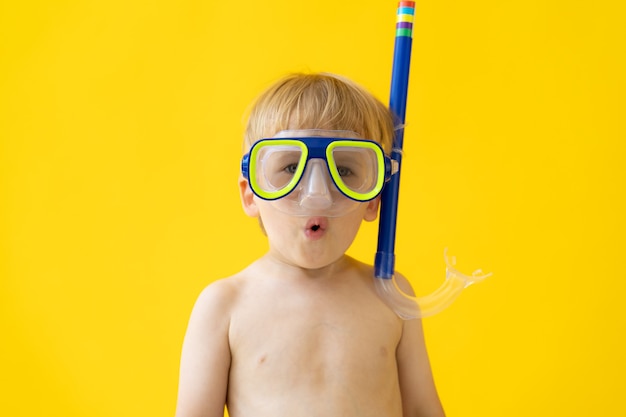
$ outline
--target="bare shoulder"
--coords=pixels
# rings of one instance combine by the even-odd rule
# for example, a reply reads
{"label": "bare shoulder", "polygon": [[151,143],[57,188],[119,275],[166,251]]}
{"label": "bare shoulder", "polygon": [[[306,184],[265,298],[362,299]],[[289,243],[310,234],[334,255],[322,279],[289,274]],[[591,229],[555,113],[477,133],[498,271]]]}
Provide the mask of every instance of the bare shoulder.
{"label": "bare shoulder", "polygon": [[400,273],[396,271],[395,270],[394,277],[396,283],[401,290],[405,293],[414,297],[415,293],[410,282],[405,276]]}
{"label": "bare shoulder", "polygon": [[238,274],[234,276],[217,280],[205,287],[196,299],[188,324],[185,340],[185,345],[195,345],[199,348],[207,345],[208,340],[214,341],[218,339],[222,340],[225,347],[229,344],[228,339],[229,331],[231,324],[231,319],[236,308],[243,284]]}
{"label": "bare shoulder", "polygon": [[220,279],[213,282],[203,289],[197,299],[193,310],[202,313],[209,313],[213,311],[218,310],[224,313],[229,313],[236,302],[242,285],[240,280],[237,275],[231,277]]}
{"label": "bare shoulder", "polygon": [[[350,266],[350,270],[356,271],[359,276],[363,280],[368,283],[373,283],[374,281],[375,272],[374,265],[356,259],[346,255],[345,258]],[[409,282],[402,276],[402,280],[407,283]]]}
{"label": "bare shoulder", "polygon": [[183,417],[200,415],[215,416],[222,416],[226,400],[228,375],[231,359],[229,332],[233,308],[236,305],[241,284],[236,276],[216,281],[207,286],[198,296],[189,320],[184,340],[181,358],[177,407],[176,416]]}
{"label": "bare shoulder", "polygon": [[227,345],[228,335],[232,313],[237,303],[239,296],[241,284],[235,276],[217,280],[205,287],[196,299],[189,321],[186,336],[186,343],[197,342],[198,347],[207,342],[208,337],[214,340],[222,336]]}

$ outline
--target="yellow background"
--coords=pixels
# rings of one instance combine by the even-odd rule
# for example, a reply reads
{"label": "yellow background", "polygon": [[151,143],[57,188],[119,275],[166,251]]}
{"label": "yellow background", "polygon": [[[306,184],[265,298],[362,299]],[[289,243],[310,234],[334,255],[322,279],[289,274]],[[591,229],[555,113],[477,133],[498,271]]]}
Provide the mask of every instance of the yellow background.
{"label": "yellow background", "polygon": [[[174,413],[180,348],[191,306],[204,285],[239,270],[264,252],[267,245],[254,220],[244,217],[236,189],[244,108],[260,90],[285,73],[303,70],[336,72],[355,79],[387,102],[395,21],[396,1],[266,1],[238,3],[223,1],[100,1],[2,1],[0,13],[0,416],[170,416]],[[417,10],[407,121],[396,264],[422,295],[434,290],[444,279],[443,248],[458,256],[458,268],[469,273],[478,267],[496,274],[487,281],[469,288],[451,308],[425,321],[427,340],[439,392],[449,416],[624,416],[625,363],[625,225],[625,12],[621,1],[531,0],[420,1]],[[367,225],[349,253],[370,262],[375,250],[376,225]]]}

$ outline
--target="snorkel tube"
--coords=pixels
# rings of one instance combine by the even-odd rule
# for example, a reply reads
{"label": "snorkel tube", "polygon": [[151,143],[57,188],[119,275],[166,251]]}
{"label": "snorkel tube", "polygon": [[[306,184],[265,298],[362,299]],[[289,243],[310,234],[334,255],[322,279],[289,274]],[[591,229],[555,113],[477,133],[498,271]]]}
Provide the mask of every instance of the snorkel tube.
{"label": "snorkel tube", "polygon": [[403,141],[412,41],[412,32],[415,10],[415,1],[402,1],[398,3],[396,33],[393,58],[390,100],[389,106],[399,125],[395,132],[393,147],[390,157],[397,163],[398,169],[382,191],[377,252],[374,265],[375,285],[378,294],[397,315],[406,320],[434,315],[447,307],[459,296],[463,289],[492,275],[483,273],[479,270],[469,276],[461,273],[453,268],[455,259],[449,259],[445,250],[444,259],[446,266],[446,279],[442,285],[430,295],[418,297],[405,293],[398,285],[394,276],[395,260],[395,240]]}

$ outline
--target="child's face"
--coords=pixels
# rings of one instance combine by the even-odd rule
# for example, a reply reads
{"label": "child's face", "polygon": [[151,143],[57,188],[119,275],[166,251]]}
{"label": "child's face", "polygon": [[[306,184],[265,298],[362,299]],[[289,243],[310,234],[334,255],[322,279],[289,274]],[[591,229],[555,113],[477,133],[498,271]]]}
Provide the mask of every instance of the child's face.
{"label": "child's face", "polygon": [[[358,167],[354,166],[348,175],[342,165],[344,178],[331,179],[329,169],[324,159],[310,159],[302,173],[298,187],[288,195],[272,200],[263,199],[253,193],[248,181],[242,177],[240,181],[244,209],[248,215],[260,217],[269,240],[271,253],[285,262],[306,268],[318,268],[328,265],[341,257],[353,241],[363,220],[372,221],[377,217],[378,198],[363,202],[348,198],[343,191],[338,191],[337,181],[352,181],[351,177],[362,175],[357,173]],[[326,137],[340,137],[337,131],[317,131],[313,133],[309,130],[282,132],[275,137],[306,137],[319,136],[322,143]],[[367,162],[370,169],[375,169],[376,162]],[[364,199],[372,197],[363,193]],[[350,132],[349,137],[355,137],[354,133]],[[348,135],[347,131],[339,134]],[[374,186],[367,186],[367,191]],[[350,193],[350,189],[345,190]]]}

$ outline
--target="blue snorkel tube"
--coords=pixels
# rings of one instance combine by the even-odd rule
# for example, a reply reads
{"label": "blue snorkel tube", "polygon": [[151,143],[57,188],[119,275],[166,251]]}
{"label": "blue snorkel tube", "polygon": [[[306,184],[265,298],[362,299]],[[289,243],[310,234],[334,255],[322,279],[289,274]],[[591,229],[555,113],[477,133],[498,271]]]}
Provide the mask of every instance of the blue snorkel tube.
{"label": "blue snorkel tube", "polygon": [[430,316],[439,312],[449,306],[467,286],[487,278],[490,274],[483,274],[479,269],[470,276],[461,273],[453,268],[454,260],[449,260],[444,250],[444,259],[446,263],[446,279],[442,285],[430,295],[418,297],[405,293],[397,284],[394,276],[395,264],[395,241],[403,142],[412,42],[412,30],[415,11],[415,1],[401,1],[398,6],[389,107],[398,124],[395,133],[391,158],[397,166],[397,171],[382,191],[377,252],[375,258],[374,269],[376,290],[385,303],[403,319],[412,319]]}

